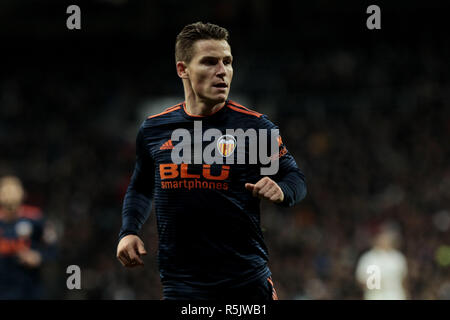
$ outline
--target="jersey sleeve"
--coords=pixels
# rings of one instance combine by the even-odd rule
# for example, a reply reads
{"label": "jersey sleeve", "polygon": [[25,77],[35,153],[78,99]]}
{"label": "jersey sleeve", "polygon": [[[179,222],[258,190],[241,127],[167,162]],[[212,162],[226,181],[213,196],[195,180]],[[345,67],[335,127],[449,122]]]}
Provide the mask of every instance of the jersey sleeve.
{"label": "jersey sleeve", "polygon": [[122,210],[122,226],[119,233],[119,240],[125,236],[131,234],[137,235],[142,226],[149,217],[151,209],[154,184],[154,163],[145,146],[144,133],[144,127],[141,126],[136,139],[136,160],[134,170],[124,198]]}
{"label": "jersey sleeve", "polygon": [[[298,203],[305,198],[307,191],[305,174],[300,169],[291,153],[288,151],[286,146],[282,140],[281,135],[278,135],[277,139],[278,143],[278,152],[272,155],[272,157],[276,157],[279,162],[278,172],[271,178],[277,183],[283,192],[284,196],[284,200],[279,205],[286,207],[291,207]],[[270,130],[274,129],[279,130],[279,128],[268,119],[266,115],[263,115],[260,119],[260,127]]]}

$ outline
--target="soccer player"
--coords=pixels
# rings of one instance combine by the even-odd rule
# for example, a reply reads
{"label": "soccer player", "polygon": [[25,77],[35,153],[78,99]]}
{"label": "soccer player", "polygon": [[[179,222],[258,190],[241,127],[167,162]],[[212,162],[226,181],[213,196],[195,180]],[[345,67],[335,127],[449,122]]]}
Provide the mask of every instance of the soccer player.
{"label": "soccer player", "polygon": [[55,233],[53,237],[50,227],[46,228],[41,210],[36,207],[22,204],[25,193],[21,182],[16,176],[5,176],[0,179],[0,300],[35,299],[45,298],[39,271],[43,263],[55,255]]}
{"label": "soccer player", "polygon": [[[231,49],[228,40],[229,35],[227,30],[214,24],[197,22],[184,27],[177,37],[175,49],[177,75],[183,80],[185,101],[147,118],[140,128],[136,139],[137,158],[133,174],[125,196],[122,212],[122,222],[116,256],[124,267],[133,267],[143,265],[142,256],[147,253],[138,234],[154,203],[159,239],[158,261],[163,289],[163,299],[220,300],[234,298],[259,301],[277,299],[268,264],[268,253],[260,226],[260,198],[285,207],[293,206],[306,196],[306,188],[304,176],[279,136],[275,155],[279,162],[278,172],[270,176],[261,176],[262,163],[235,164],[217,163],[209,164],[192,161],[175,164],[171,154],[178,144],[192,144],[192,150],[199,150],[193,141],[183,140],[176,143],[172,136],[173,130],[184,129],[192,135],[196,121],[201,121],[203,130],[218,129],[223,135],[217,142],[216,150],[224,158],[237,156],[239,150],[249,150],[253,145],[238,146],[234,137],[226,137],[226,129],[268,129],[278,129],[266,116],[228,99],[233,74]],[[201,142],[200,153],[205,151],[206,143]]]}

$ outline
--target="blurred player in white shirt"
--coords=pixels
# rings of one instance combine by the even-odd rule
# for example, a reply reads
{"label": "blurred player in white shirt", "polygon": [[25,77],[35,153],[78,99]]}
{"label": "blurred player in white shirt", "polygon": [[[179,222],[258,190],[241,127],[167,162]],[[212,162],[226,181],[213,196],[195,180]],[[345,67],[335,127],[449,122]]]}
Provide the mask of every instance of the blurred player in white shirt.
{"label": "blurred player in white shirt", "polygon": [[407,264],[405,256],[401,252],[396,249],[397,235],[393,230],[384,230],[375,237],[373,247],[362,255],[358,261],[356,271],[356,277],[358,281],[363,287],[365,300],[403,300],[407,299],[407,293],[404,284],[407,274]]}

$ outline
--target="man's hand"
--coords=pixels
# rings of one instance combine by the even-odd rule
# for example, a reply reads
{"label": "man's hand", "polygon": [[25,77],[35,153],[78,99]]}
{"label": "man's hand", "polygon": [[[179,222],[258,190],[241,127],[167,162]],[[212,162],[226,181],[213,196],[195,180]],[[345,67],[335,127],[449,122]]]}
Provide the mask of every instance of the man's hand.
{"label": "man's hand", "polygon": [[258,197],[261,199],[265,199],[275,203],[281,203],[284,199],[284,195],[281,189],[276,182],[268,177],[264,177],[255,184],[247,183],[245,184],[245,188],[250,191],[251,191],[254,197]]}
{"label": "man's hand", "polygon": [[117,250],[117,257],[123,266],[132,268],[138,266],[143,266],[144,262],[142,261],[141,256],[147,254],[142,241],[138,236],[134,235],[127,235],[121,239],[118,245]]}
{"label": "man's hand", "polygon": [[20,263],[30,268],[36,268],[40,266],[42,261],[42,259],[41,255],[38,251],[30,249],[28,249],[17,252],[17,257]]}

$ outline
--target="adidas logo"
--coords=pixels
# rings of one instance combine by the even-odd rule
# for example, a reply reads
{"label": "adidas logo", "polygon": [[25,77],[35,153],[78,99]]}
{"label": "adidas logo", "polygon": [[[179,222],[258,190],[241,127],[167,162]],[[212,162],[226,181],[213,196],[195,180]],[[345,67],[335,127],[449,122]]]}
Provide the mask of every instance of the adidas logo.
{"label": "adidas logo", "polygon": [[164,143],[160,148],[160,150],[166,150],[173,149],[174,147],[171,140],[170,139]]}

